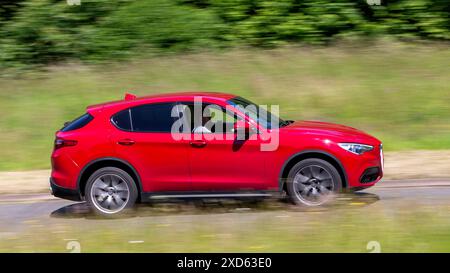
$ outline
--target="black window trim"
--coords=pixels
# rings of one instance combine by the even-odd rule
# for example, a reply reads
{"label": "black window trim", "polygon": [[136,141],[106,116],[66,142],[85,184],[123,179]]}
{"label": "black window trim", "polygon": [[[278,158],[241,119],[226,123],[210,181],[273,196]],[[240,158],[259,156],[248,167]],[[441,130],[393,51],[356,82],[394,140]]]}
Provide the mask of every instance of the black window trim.
{"label": "black window trim", "polygon": [[131,112],[131,108],[128,108],[128,115],[130,123],[130,129],[132,133],[134,130],[133,125],[133,121]]}

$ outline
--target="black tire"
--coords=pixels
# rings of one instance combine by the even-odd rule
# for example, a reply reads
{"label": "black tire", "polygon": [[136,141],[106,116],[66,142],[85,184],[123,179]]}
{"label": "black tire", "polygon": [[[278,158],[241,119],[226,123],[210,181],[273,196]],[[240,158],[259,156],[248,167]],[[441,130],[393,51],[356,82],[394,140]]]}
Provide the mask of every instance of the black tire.
{"label": "black tire", "polygon": [[[89,178],[85,187],[85,194],[86,200],[92,210],[98,215],[106,217],[113,217],[126,214],[134,205],[138,196],[138,190],[132,177],[124,170],[114,167],[104,167],[94,172]],[[116,209],[112,209],[102,202],[110,203],[117,207]],[[98,186],[98,185],[109,185],[106,190]]]}
{"label": "black tire", "polygon": [[[287,192],[290,200],[295,204],[308,207],[317,206],[328,203],[332,200],[334,195],[342,190],[342,180],[339,173],[335,167],[325,160],[314,158],[310,158],[301,161],[294,165],[289,172],[286,183]],[[295,179],[298,174],[297,180]],[[318,177],[314,177],[315,174]]]}

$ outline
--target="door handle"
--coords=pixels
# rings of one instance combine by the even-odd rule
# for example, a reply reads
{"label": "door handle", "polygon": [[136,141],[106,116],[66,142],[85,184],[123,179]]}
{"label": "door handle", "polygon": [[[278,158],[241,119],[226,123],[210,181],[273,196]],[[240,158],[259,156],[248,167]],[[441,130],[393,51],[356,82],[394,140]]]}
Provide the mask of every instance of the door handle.
{"label": "door handle", "polygon": [[121,145],[127,146],[131,146],[131,145],[135,144],[135,141],[131,139],[122,139],[117,142],[117,143]]}
{"label": "door handle", "polygon": [[198,141],[192,141],[191,140],[190,145],[196,148],[202,148],[206,146],[207,145],[206,141],[200,140],[196,140]]}

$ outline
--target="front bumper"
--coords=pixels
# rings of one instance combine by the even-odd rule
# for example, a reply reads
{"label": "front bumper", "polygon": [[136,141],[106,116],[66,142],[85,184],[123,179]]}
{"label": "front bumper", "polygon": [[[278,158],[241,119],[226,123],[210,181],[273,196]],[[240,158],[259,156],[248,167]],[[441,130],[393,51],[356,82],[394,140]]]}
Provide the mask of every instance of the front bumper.
{"label": "front bumper", "polygon": [[383,176],[384,162],[382,147],[381,145],[375,147],[373,151],[367,152],[361,155],[357,155],[349,154],[343,159],[345,162],[344,167],[346,171],[347,175],[348,183],[348,188],[353,188],[358,189],[371,187],[380,181]]}
{"label": "front bumper", "polygon": [[82,201],[82,199],[78,191],[73,189],[69,189],[59,186],[55,184],[52,178],[50,178],[50,187],[52,195],[59,198],[75,201]]}

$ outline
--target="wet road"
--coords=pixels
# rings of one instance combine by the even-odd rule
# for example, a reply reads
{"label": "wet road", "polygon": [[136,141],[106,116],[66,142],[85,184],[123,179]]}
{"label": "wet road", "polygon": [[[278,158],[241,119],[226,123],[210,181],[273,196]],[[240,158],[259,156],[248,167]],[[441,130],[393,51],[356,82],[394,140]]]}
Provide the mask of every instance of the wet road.
{"label": "wet road", "polygon": [[[388,182],[383,182],[376,186],[359,193],[339,196],[332,208],[340,208],[350,206],[367,206],[382,203],[384,208],[389,208],[393,210],[404,209],[404,205],[413,203],[420,206],[450,206],[450,180],[416,180]],[[71,218],[76,218],[82,221],[102,221],[90,213],[85,203],[80,203],[54,198],[48,194],[34,194],[32,195],[0,195],[0,234],[6,234],[20,231],[27,222],[35,220],[44,220]],[[139,205],[133,216],[145,219],[154,216],[172,217],[181,215],[180,211],[188,210],[204,217],[213,217],[224,212],[241,212],[237,214],[230,214],[226,217],[237,218],[232,221],[239,221],[243,218],[242,213],[250,214],[256,212],[274,214],[292,210],[293,205],[277,200],[269,200],[257,205],[246,203],[212,203],[200,204],[182,203],[180,209],[180,203],[172,204],[163,204],[162,207],[145,204]]]}

